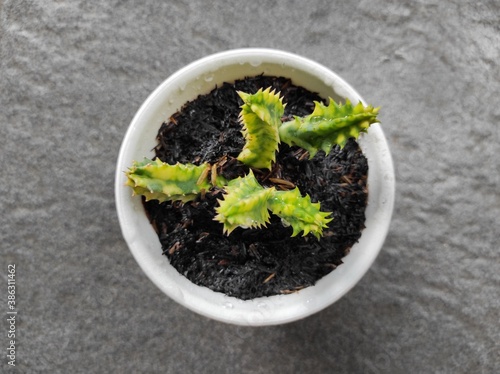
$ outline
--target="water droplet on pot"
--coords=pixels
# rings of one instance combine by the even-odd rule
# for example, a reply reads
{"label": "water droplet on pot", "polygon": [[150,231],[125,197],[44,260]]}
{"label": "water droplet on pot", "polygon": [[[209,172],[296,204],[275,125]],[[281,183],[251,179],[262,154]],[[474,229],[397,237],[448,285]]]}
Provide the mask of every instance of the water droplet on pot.
{"label": "water droplet on pot", "polygon": [[311,298],[307,299],[304,303],[306,308],[309,309],[314,308],[316,304],[316,302],[315,298]]}
{"label": "water droplet on pot", "polygon": [[251,66],[256,67],[260,66],[263,63],[259,60],[251,60],[250,63]]}
{"label": "water droplet on pot", "polygon": [[223,308],[226,309],[232,309],[234,307],[232,303],[230,302],[224,302],[222,305]]}
{"label": "water droplet on pot", "polygon": [[214,76],[213,74],[209,74],[211,75],[206,75],[204,78],[205,81],[207,82],[211,82],[213,80]]}
{"label": "water droplet on pot", "polygon": [[257,311],[257,313],[253,313],[248,316],[247,319],[248,324],[252,326],[260,326],[265,320],[265,318],[261,311]]}
{"label": "water droplet on pot", "polygon": [[179,287],[175,286],[169,286],[167,292],[170,297],[179,302],[183,302],[184,300],[184,294],[183,292]]}

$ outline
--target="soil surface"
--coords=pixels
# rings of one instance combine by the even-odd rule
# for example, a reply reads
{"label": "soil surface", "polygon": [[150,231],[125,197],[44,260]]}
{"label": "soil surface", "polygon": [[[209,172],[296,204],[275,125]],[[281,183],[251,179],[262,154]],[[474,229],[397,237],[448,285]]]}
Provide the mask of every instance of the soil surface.
{"label": "soil surface", "polygon": [[[184,204],[177,202],[144,202],[145,209],[161,241],[163,252],[178,271],[194,283],[242,299],[290,293],[312,285],[342,263],[342,259],[359,238],[364,227],[367,192],[366,184],[368,165],[357,143],[352,138],[343,149],[333,148],[328,157],[321,151],[310,161],[307,153],[302,149],[281,144],[275,165],[271,171],[254,170],[254,174],[263,186],[274,186],[278,189],[289,189],[298,186],[302,194],[310,194],[312,202],[321,201],[321,211],[332,212],[333,220],[319,242],[313,235],[291,237],[292,229],[283,225],[278,217],[271,215],[271,222],[266,229],[237,229],[228,236],[224,235],[221,223],[214,221],[215,209],[223,195],[219,188],[209,191],[196,201]],[[235,159],[245,144],[238,118],[242,102],[236,91],[251,93],[270,86],[283,96],[286,117],[311,114],[315,101],[323,101],[319,96],[293,84],[288,78],[257,76],[216,87],[213,91],[188,103],[160,127],[155,155],[163,161],[173,164],[177,162],[199,164],[205,162],[216,164],[217,172],[230,179],[247,174],[249,169]]]}

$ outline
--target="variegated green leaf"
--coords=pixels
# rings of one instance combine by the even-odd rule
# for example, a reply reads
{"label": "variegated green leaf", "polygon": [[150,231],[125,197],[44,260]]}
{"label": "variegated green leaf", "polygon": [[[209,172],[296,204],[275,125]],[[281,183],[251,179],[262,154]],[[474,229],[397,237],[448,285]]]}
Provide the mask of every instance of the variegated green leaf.
{"label": "variegated green leaf", "polygon": [[179,200],[185,202],[194,200],[202,190],[208,190],[211,186],[208,180],[209,165],[205,163],[199,166],[191,164],[179,164],[172,165],[165,163],[158,159],[153,161],[146,158],[141,162],[134,162],[132,167],[126,172],[127,180],[126,185],[130,186],[133,190],[135,195],[141,195],[145,196],[146,200],[173,201]]}
{"label": "variegated green leaf", "polygon": [[311,232],[318,239],[323,235],[323,230],[332,219],[327,217],[332,213],[320,211],[320,203],[312,203],[309,195],[302,196],[298,188],[288,191],[275,191],[268,202],[268,206],[272,213],[279,216],[285,226],[291,226],[293,230],[292,236],[296,236],[302,231],[304,236]]}
{"label": "variegated green leaf", "polygon": [[309,196],[302,197],[298,187],[290,191],[278,191],[274,188],[264,188],[257,181],[251,171],[246,177],[233,180],[227,185],[224,200],[219,200],[220,205],[216,210],[218,214],[214,219],[224,224],[223,231],[229,235],[236,227],[249,228],[256,228],[267,225],[270,217],[269,210],[280,217],[285,226],[292,226],[293,231],[292,236],[296,236],[302,231],[304,236],[311,233],[319,239],[331,218],[326,218],[332,213],[320,212],[320,203],[312,203]]}
{"label": "variegated green leaf", "polygon": [[223,200],[219,200],[219,205],[216,209],[217,214],[214,219],[222,223],[224,232],[229,235],[236,227],[249,228],[256,228],[267,225],[270,215],[267,206],[267,201],[275,189],[264,188],[260,185],[251,170],[247,176],[231,180],[225,188],[226,193]]}
{"label": "variegated green leaf", "polygon": [[376,117],[379,109],[371,106],[365,106],[360,102],[354,107],[348,99],[344,105],[335,103],[330,97],[330,102],[328,106],[315,101],[315,109],[311,115],[304,117],[296,117],[292,120],[284,123],[279,127],[279,132],[280,140],[291,146],[296,145],[305,149],[309,152],[311,159],[320,149],[328,154],[333,146],[337,144],[342,148],[344,147],[349,138],[358,138],[361,132],[366,132],[369,127],[372,123],[379,122]]}
{"label": "variegated green leaf", "polygon": [[241,92],[237,92],[245,103],[241,106],[240,119],[243,125],[242,133],[246,142],[242,151],[238,156],[238,160],[253,168],[271,169],[272,165],[276,158],[276,151],[278,150],[279,140],[278,128],[281,123],[281,117],[284,112],[284,106],[279,95],[267,88],[265,91],[261,89],[253,95]]}

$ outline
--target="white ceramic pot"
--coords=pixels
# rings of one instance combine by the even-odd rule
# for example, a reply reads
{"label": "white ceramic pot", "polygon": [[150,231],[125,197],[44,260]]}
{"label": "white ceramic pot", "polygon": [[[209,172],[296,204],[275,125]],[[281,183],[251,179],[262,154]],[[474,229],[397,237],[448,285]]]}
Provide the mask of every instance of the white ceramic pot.
{"label": "white ceramic pot", "polygon": [[282,51],[269,49],[237,49],[208,56],[188,65],[165,80],[145,101],[133,119],[123,141],[117,163],[115,188],[117,211],[123,235],[133,255],[144,272],[166,295],[191,310],[207,317],[232,324],[260,326],[286,323],[306,317],[327,307],[343,296],[362,278],[374,261],[382,246],[388,231],[393,208],[395,185],[393,166],[386,140],[379,125],[374,123],[367,133],[361,136],[359,143],[368,160],[369,168],[368,184],[369,192],[365,228],[360,239],[344,259],[344,263],[312,286],[292,294],[263,297],[245,301],[195,285],[175,270],[163,254],[158,237],[147,219],[139,197],[132,197],[130,188],[124,185],[126,179],[124,173],[134,161],[153,156],[152,149],[156,144],[156,136],[160,125],[187,102],[211,91],[216,85],[260,74],[290,77],[293,83],[318,93],[323,97],[342,101],[347,98],[354,103],[361,101],[366,104],[359,94],[339,76],[325,67],[308,59]]}

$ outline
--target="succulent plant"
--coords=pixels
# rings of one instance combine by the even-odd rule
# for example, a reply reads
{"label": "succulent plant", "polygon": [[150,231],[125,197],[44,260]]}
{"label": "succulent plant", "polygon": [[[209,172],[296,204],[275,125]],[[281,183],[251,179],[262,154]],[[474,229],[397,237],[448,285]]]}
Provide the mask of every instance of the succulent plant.
{"label": "succulent plant", "polygon": [[237,159],[250,168],[246,176],[227,181],[213,172],[214,166],[207,163],[198,166],[193,164],[181,164],[169,165],[157,159],[154,161],[147,159],[141,162],[135,162],[127,172],[127,185],[131,187],[136,195],[143,195],[148,200],[189,202],[195,199],[201,194],[215,187],[224,188],[224,199],[219,199],[215,219],[223,224],[223,230],[228,236],[236,227],[249,228],[265,227],[270,221],[270,212],[280,217],[284,226],[292,226],[292,236],[312,234],[319,239],[330,221],[331,212],[321,212],[319,202],[313,203],[308,195],[303,196],[297,187],[291,190],[280,191],[273,187],[265,187],[260,184],[251,169],[271,169],[275,161],[280,142],[293,146],[298,146],[309,152],[309,158],[313,157],[321,150],[328,154],[334,145],[344,146],[350,137],[357,139],[362,132],[366,132],[371,124],[377,122],[378,107],[364,106],[361,102],[354,106],[347,99],[344,105],[335,103],[330,97],[328,106],[316,101],[314,111],[309,115],[282,122],[285,105],[279,95],[268,88],[252,94],[237,92],[244,103],[241,107],[240,118],[245,144]]}
{"label": "succulent plant", "polygon": [[136,195],[143,195],[146,200],[172,201],[179,201],[186,202],[194,200],[203,190],[208,191],[212,186],[208,180],[208,174],[210,167],[207,162],[198,166],[191,164],[180,164],[170,165],[158,159],[153,161],[146,158],[141,162],[134,162],[131,168],[126,172],[127,180],[126,185],[131,187]]}
{"label": "succulent plant", "polygon": [[303,196],[297,187],[289,191],[277,191],[275,190],[268,202],[268,207],[273,213],[281,218],[282,222],[285,226],[291,226],[293,230],[292,236],[295,236],[302,232],[305,237],[309,232],[319,239],[323,234],[323,230],[333,218],[329,218],[331,212],[324,212],[320,211],[320,203],[312,203],[309,195]]}
{"label": "succulent plant", "polygon": [[281,124],[281,118],[284,112],[284,106],[280,97],[268,88],[264,91],[261,89],[253,95],[242,92],[237,92],[245,104],[241,105],[240,119],[243,125],[242,133],[246,141],[242,152],[238,155],[237,159],[245,164],[256,168],[271,169],[272,165],[276,158],[276,152],[278,149],[280,140],[279,131],[279,127]]}
{"label": "succulent plant", "polygon": [[236,227],[257,228],[264,226],[269,222],[270,216],[269,211],[281,218],[284,225],[292,227],[293,231],[292,236],[296,236],[303,230],[303,237],[310,232],[318,238],[322,235],[322,231],[332,219],[327,217],[332,213],[320,212],[320,203],[312,203],[309,195],[303,197],[298,188],[288,191],[278,191],[274,187],[266,188],[259,184],[252,171],[244,177],[240,177],[229,182],[225,189],[226,194],[224,200],[219,200],[219,205],[215,219],[224,224],[224,232],[230,234]]}
{"label": "succulent plant", "polygon": [[275,188],[263,188],[259,183],[251,170],[248,175],[231,180],[225,188],[225,196],[224,200],[219,200],[219,205],[216,209],[217,214],[214,219],[224,224],[224,233],[230,234],[236,227],[251,228],[256,228],[264,226],[269,223],[270,215],[268,209],[268,202]]}
{"label": "succulent plant", "polygon": [[328,155],[333,145],[339,145],[342,149],[350,138],[357,139],[361,132],[366,132],[369,127],[372,123],[378,122],[377,117],[379,109],[371,106],[365,106],[360,102],[354,107],[348,99],[346,99],[345,105],[335,103],[331,97],[328,106],[316,101],[313,113],[305,117],[296,117],[292,120],[284,123],[279,127],[279,132],[280,140],[291,146],[296,145],[307,150],[310,154],[310,158],[314,157],[319,150],[323,150]]}

